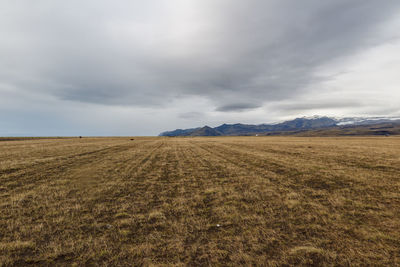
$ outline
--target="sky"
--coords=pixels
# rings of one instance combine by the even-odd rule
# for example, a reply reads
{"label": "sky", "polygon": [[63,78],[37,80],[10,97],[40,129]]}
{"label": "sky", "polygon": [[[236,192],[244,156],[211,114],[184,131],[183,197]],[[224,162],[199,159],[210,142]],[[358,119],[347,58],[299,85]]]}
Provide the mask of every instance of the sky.
{"label": "sky", "polygon": [[0,5],[0,136],[63,136],[86,135],[96,136],[135,135],[157,135],[162,131],[208,125],[215,126],[225,123],[247,123],[256,124],[278,122],[298,117],[315,115],[340,117],[361,116],[400,116],[400,0],[350,0],[164,0],[67,0],[1,0]]}

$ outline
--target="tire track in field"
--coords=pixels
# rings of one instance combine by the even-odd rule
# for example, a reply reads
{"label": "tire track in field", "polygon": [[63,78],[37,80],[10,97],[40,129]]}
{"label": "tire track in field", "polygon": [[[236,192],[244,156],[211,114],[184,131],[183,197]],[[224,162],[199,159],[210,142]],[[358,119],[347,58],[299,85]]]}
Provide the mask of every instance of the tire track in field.
{"label": "tire track in field", "polygon": [[[201,144],[200,147],[206,150],[210,153],[214,153],[220,157],[225,158],[238,166],[246,169],[250,172],[268,177],[276,183],[280,183],[285,182],[286,186],[290,186],[292,188],[296,188],[299,184],[299,180],[307,176],[315,176],[318,170],[309,169],[306,165],[299,165],[299,167],[290,166],[287,161],[283,162],[278,160],[271,155],[265,155],[262,153],[250,153],[240,150],[232,148],[227,145],[219,144],[210,148],[210,145],[206,144]],[[337,174],[331,173],[329,175],[329,179],[335,178],[338,187],[341,187],[349,185],[349,179]],[[362,183],[357,181],[352,180],[353,183]],[[324,173],[319,173],[319,175],[327,175]],[[319,169],[323,169],[319,165]]]}
{"label": "tire track in field", "polygon": [[[131,179],[134,177],[144,173],[146,169],[154,160],[158,153],[157,152],[165,145],[164,142],[160,141],[155,141],[154,143],[150,143],[155,147],[150,150],[150,151],[145,150],[146,152],[142,158],[136,159],[134,160],[131,158],[127,161],[132,163],[128,165],[123,170],[125,179]],[[139,148],[142,149],[144,148]]]}
{"label": "tire track in field", "polygon": [[[289,157],[294,160],[303,162],[306,164],[315,163],[316,161],[321,162],[321,161],[327,165],[332,164],[340,164],[340,166],[352,169],[357,168],[363,169],[369,171],[373,171],[385,173],[391,174],[394,172],[400,171],[400,168],[395,166],[382,165],[374,166],[374,162],[364,162],[362,158],[357,158],[359,155],[359,153],[353,152],[348,154],[346,153],[347,158],[343,158],[343,155],[339,156],[323,150],[315,151],[319,153],[310,153],[310,151],[292,152],[287,150],[283,150],[275,149],[268,147],[257,147],[253,145],[246,144],[228,143],[218,143],[222,146],[231,148],[240,151],[244,150],[256,154],[270,155],[272,159],[273,155],[280,155]],[[323,147],[319,144],[316,144],[322,148],[329,149],[330,152],[333,148],[331,147]],[[369,152],[365,149],[365,153],[361,153],[362,155]]]}
{"label": "tire track in field", "polygon": [[[87,154],[73,158],[69,156],[63,161],[54,161],[51,166],[43,166],[39,169],[31,169],[27,171],[20,176],[12,177],[8,177],[11,183],[3,183],[6,189],[5,193],[0,195],[3,203],[10,203],[6,206],[11,206],[11,198],[21,193],[35,197],[46,188],[47,193],[53,192],[55,188],[69,191],[74,188],[74,184],[77,180],[81,185],[86,183],[85,178],[92,176],[91,180],[94,181],[98,178],[93,170],[97,170],[95,166],[100,166],[106,162],[108,158],[118,157],[119,154],[124,153],[133,147],[122,144],[108,148],[96,150],[96,153]],[[109,165],[109,169],[113,169],[114,165]],[[88,172],[87,169],[92,169],[92,172]],[[104,170],[103,168],[97,168],[99,169]],[[83,177],[85,179],[79,179]],[[71,188],[65,188],[69,186]]]}
{"label": "tire track in field", "polygon": [[[112,159],[108,162],[98,171],[91,169],[84,175],[87,177],[93,175],[101,178],[94,180],[89,180],[89,182],[84,188],[80,188],[75,194],[79,194],[85,206],[90,210],[99,205],[108,205],[107,203],[113,206],[105,209],[109,212],[102,215],[104,216],[101,220],[105,221],[112,220],[111,215],[118,212],[118,208],[116,209],[113,207],[126,203],[127,199],[131,199],[133,205],[138,196],[140,201],[146,200],[145,198],[141,199],[142,193],[146,191],[145,187],[149,181],[148,180],[157,168],[156,165],[161,163],[159,159],[161,155],[160,151],[165,145],[163,141],[157,140],[148,143],[139,147],[140,150],[131,152],[128,149],[125,160],[110,156]],[[114,173],[116,166],[120,170]],[[107,170],[113,171],[108,175]],[[81,170],[77,169],[78,173]]]}
{"label": "tire track in field", "polygon": [[[58,223],[54,223],[53,218],[61,219],[60,224],[68,222],[74,226],[73,234],[80,238],[80,229],[90,229],[91,235],[96,236],[107,234],[100,229],[91,225],[112,224],[114,219],[114,214],[118,213],[118,207],[126,203],[126,194],[130,192],[126,188],[125,178],[115,169],[124,169],[133,162],[135,166],[141,165],[137,172],[146,172],[147,162],[153,158],[162,142],[156,140],[122,144],[113,147],[107,150],[101,150],[102,152],[86,154],[82,156],[77,156],[66,170],[62,172],[52,172],[51,177],[42,181],[35,181],[32,189],[23,188],[26,197],[22,196],[22,202],[14,203],[9,197],[0,202],[5,210],[1,217],[15,217],[27,220],[33,220],[37,223],[42,223],[48,228],[47,232],[58,231]],[[51,236],[38,236],[35,243],[42,248],[51,247],[54,242],[60,243],[60,235],[64,236],[66,240],[71,240],[70,229],[65,229],[65,232],[57,234],[55,238]],[[23,213],[24,209],[21,205],[30,205],[31,214],[43,214],[30,216]]]}
{"label": "tire track in field", "polygon": [[[186,208],[183,229],[183,243],[186,251],[193,250],[192,254],[184,255],[183,261],[195,266],[200,264],[199,259],[200,255],[204,257],[215,254],[213,247],[216,242],[219,249],[226,248],[233,255],[236,251],[228,249],[234,246],[240,247],[246,238],[245,232],[256,227],[262,229],[267,221],[273,222],[281,219],[281,206],[270,208],[277,202],[282,204],[278,186],[259,176],[259,173],[251,172],[245,168],[239,166],[228,159],[215,154],[200,147],[199,143],[188,140],[182,151],[182,158],[186,159],[187,168],[193,173],[193,177],[184,186],[187,191],[180,195],[183,204]],[[259,212],[248,212],[247,205],[259,207]],[[195,251],[198,246],[204,247],[204,251]],[[235,235],[235,241],[229,238]]]}
{"label": "tire track in field", "polygon": [[234,176],[238,176],[237,172],[230,171],[226,168],[226,164],[232,164],[224,158],[220,157],[215,157],[215,155],[211,152],[203,149],[196,144],[190,143],[190,147],[187,149],[192,156],[192,162],[194,166],[199,165],[204,171],[204,168],[209,176],[210,172],[213,176],[218,177]]}
{"label": "tire track in field", "polygon": [[[141,146],[138,153],[126,154],[127,158],[123,162],[115,163],[121,166],[121,171],[117,173],[113,173],[108,176],[103,175],[104,171],[100,169],[99,174],[103,178],[96,181],[91,185],[84,188],[79,188],[75,193],[85,211],[97,211],[93,213],[88,212],[88,215],[95,224],[100,223],[112,225],[118,224],[118,220],[115,216],[121,213],[134,215],[139,214],[147,214],[151,209],[156,207],[161,204],[158,200],[163,188],[159,180],[163,165],[167,158],[165,142],[157,140],[146,145],[145,147]],[[107,165],[112,167],[114,161],[110,161]],[[120,161],[116,157],[115,162]]]}
{"label": "tire track in field", "polygon": [[[33,201],[31,205],[32,209],[39,209],[41,213],[44,211],[55,212],[60,206],[73,207],[78,205],[82,215],[87,216],[85,220],[95,220],[92,222],[112,222],[113,215],[119,211],[114,207],[123,204],[130,192],[127,181],[148,172],[151,164],[158,161],[154,160],[158,154],[155,152],[164,144],[158,140],[154,141],[145,141],[138,144],[127,144],[119,145],[108,150],[108,153],[89,154],[85,161],[81,162],[75,158],[73,164],[63,173],[58,172],[54,173],[45,181],[35,181],[31,189],[24,188],[24,194],[32,197],[24,198],[24,203],[29,203]],[[6,211],[3,216],[10,216],[19,212],[21,203],[13,203],[9,197],[0,202],[5,205]],[[74,220],[80,222],[82,218],[74,218],[76,211],[73,209],[68,213],[63,214],[63,220]],[[126,165],[128,165],[130,170],[135,171],[128,174],[114,171],[117,167],[124,171]],[[50,242],[51,238],[41,240],[44,246]],[[41,218],[38,220],[43,221],[47,224],[47,219]],[[15,190],[9,194],[15,195]],[[36,203],[44,203],[39,206]]]}
{"label": "tire track in field", "polygon": [[[232,150],[225,146],[220,147],[215,145],[211,147],[209,144],[197,143],[200,148],[204,149],[211,155],[215,154],[215,156],[225,159],[239,167],[245,169],[256,177],[265,179],[266,178],[271,181],[270,186],[279,193],[284,195],[288,192],[294,192],[303,198],[306,193],[304,190],[308,188],[314,189],[333,190],[351,190],[352,194],[367,196],[369,203],[373,198],[375,203],[381,203],[383,206],[387,200],[383,199],[379,192],[381,190],[374,190],[381,185],[378,184],[371,188],[369,179],[358,180],[348,175],[343,175],[335,173],[320,173],[315,170],[296,171],[286,170],[275,172],[276,164],[269,164],[263,156],[257,156],[250,154]],[[385,188],[396,193],[398,186],[392,186],[392,188]],[[320,203],[330,206],[325,199],[320,199]],[[249,161],[250,158],[257,158],[253,161]],[[366,201],[363,197],[359,201]]]}
{"label": "tire track in field", "polygon": [[[16,169],[24,169],[50,163],[54,161],[77,157],[75,156],[79,155],[84,156],[85,153],[89,152],[94,152],[98,151],[103,150],[105,146],[109,147],[109,144],[97,141],[97,142],[90,141],[88,142],[82,142],[74,141],[77,143],[53,142],[55,141],[42,143],[30,141],[16,146],[3,147],[8,150],[13,150],[17,151],[26,150],[27,154],[22,157],[22,163],[20,160],[16,160],[19,156],[18,153],[2,153],[2,158],[13,159],[17,161],[18,167],[10,167]],[[2,169],[3,170],[7,170],[7,167]],[[81,150],[86,152],[79,152]],[[78,148],[78,153],[76,150]]]}
{"label": "tire track in field", "polygon": [[[58,161],[67,161],[72,160],[78,158],[88,158],[85,156],[89,156],[93,154],[105,154],[109,151],[111,151],[117,147],[123,146],[127,144],[125,143],[126,144],[121,144],[113,145],[112,147],[106,146],[108,147],[98,148],[98,146],[105,146],[105,144],[100,144],[96,147],[94,147],[92,151],[89,151],[77,153],[72,153],[68,155],[57,155],[53,157],[47,159],[47,161],[43,162],[38,162],[28,163],[20,167],[14,168],[14,169],[18,170],[30,168],[41,167],[44,165],[47,166],[47,165],[51,165]],[[64,144],[58,144],[59,150],[62,150]],[[56,145],[52,143],[48,145],[53,147],[57,147],[57,143]],[[10,172],[6,169],[0,171],[0,173],[4,171],[9,173]],[[71,147],[75,147],[72,144]]]}
{"label": "tire track in field", "polygon": [[[0,195],[0,202],[4,211],[3,216],[11,216],[20,212],[21,206],[29,204],[33,209],[48,210],[58,209],[53,205],[62,205],[69,202],[80,201],[76,197],[85,193],[87,198],[89,190],[85,190],[85,182],[80,179],[86,175],[95,175],[96,165],[99,166],[104,163],[108,164],[109,169],[112,169],[114,165],[109,159],[119,158],[119,155],[137,146],[143,146],[143,144],[120,144],[109,148],[96,150],[96,153],[86,154],[83,156],[78,156],[74,158],[68,157],[66,161],[55,161],[53,166],[48,166],[42,167],[43,171],[39,169],[28,170],[23,176],[24,179],[19,178],[17,186],[11,186],[8,184],[3,184],[7,189],[5,194]],[[96,180],[95,176],[93,181],[101,182],[101,179]],[[41,205],[36,207],[37,203],[42,203]],[[33,172],[42,172],[40,175]],[[82,185],[80,187],[74,186],[78,184]],[[88,166],[92,171],[88,172]],[[97,170],[104,170],[102,167]],[[32,176],[36,176],[35,180]],[[65,164],[64,166],[59,164]]]}
{"label": "tire track in field", "polygon": [[7,194],[3,195],[0,195],[0,198],[9,198],[9,196],[17,194],[19,192],[25,192],[35,191],[35,189],[43,185],[54,184],[63,179],[68,178],[68,174],[75,170],[79,173],[80,169],[86,166],[93,166],[97,164],[100,166],[109,155],[115,156],[131,149],[133,147],[139,146],[142,144],[128,144],[126,143],[106,148],[98,149],[92,153],[82,155],[68,156],[63,158],[62,160],[58,159],[50,162],[41,166],[37,166],[37,164],[29,168],[22,173],[7,176],[2,179],[3,184],[7,189]]}
{"label": "tire track in field", "polygon": [[[265,159],[260,160],[259,157],[256,162],[249,161],[249,159],[253,159],[253,157],[230,149],[222,148],[215,144],[212,145],[205,143],[194,142],[194,145],[207,154],[206,160],[211,160],[212,165],[218,159],[227,163],[230,167],[238,173],[232,177],[238,177],[238,188],[251,188],[256,184],[262,187],[268,187],[270,192],[274,192],[275,198],[282,198],[289,192],[295,192],[300,196],[302,195],[301,190],[305,187],[301,179],[304,178],[297,170],[286,170],[281,165],[265,163]],[[281,169],[276,170],[277,166],[284,169]]]}
{"label": "tire track in field", "polygon": [[145,185],[142,189],[145,196],[149,201],[147,206],[144,208],[148,211],[152,209],[156,209],[163,205],[165,200],[166,201],[170,200],[175,194],[175,190],[180,182],[181,177],[178,174],[178,161],[175,153],[174,152],[174,144],[168,143],[164,143],[163,149],[158,149],[157,157],[153,158],[151,172],[141,175],[146,179],[142,181]]}
{"label": "tire track in field", "polygon": [[[292,226],[294,225],[287,224],[289,218],[293,218],[293,214],[298,214],[295,216],[301,216],[310,212],[314,209],[317,215],[319,211],[317,209],[323,210],[319,224],[327,228],[320,234],[326,238],[335,240],[337,234],[345,236],[349,234],[335,224],[334,225],[335,216],[329,217],[331,213],[353,214],[354,210],[354,206],[347,211],[348,207],[332,207],[332,203],[328,202],[325,196],[319,196],[315,199],[307,193],[309,185],[304,182],[310,177],[302,177],[302,174],[288,176],[284,173],[277,173],[278,179],[271,179],[272,183],[270,185],[274,192],[278,192],[283,196],[290,192],[291,194],[295,193],[297,200],[306,201],[303,205],[300,201],[301,210],[289,209],[285,206],[285,197],[275,197],[281,201],[275,201],[274,205],[271,209],[272,213],[266,218],[270,218],[276,221],[269,225],[275,226],[278,225],[283,225],[287,228],[281,227],[278,231],[289,233],[297,230],[300,235],[304,233]],[[221,158],[229,160],[232,164],[236,164],[240,168],[246,169],[251,173],[253,173],[260,177],[265,173],[264,166],[260,166],[256,163],[246,161],[253,156],[252,153],[245,153],[231,149],[226,145],[204,143],[196,142],[195,144],[209,153],[210,157],[214,155]],[[359,185],[354,185],[357,181],[351,180],[352,184],[347,186],[344,181],[339,181],[338,188],[343,188],[359,191],[351,195],[353,201],[357,195],[357,201],[365,203],[380,203],[383,208],[390,200],[383,199],[379,193],[375,195],[372,187],[367,192],[367,187],[359,189]],[[365,225],[374,225],[374,220],[368,218],[368,213],[363,210],[356,208],[358,213],[366,216]],[[388,231],[386,227],[374,226],[382,232]],[[318,173],[308,173],[309,175],[319,177]],[[331,174],[330,181],[335,181],[335,176]],[[390,230],[394,231],[396,226],[392,226]],[[259,161],[265,157],[259,156]],[[305,233],[315,235],[311,230],[310,233]],[[346,177],[349,181],[352,177]],[[317,202],[317,207],[315,204],[309,205]],[[305,193],[302,189],[306,189]],[[288,243],[287,239],[284,243]]]}
{"label": "tire track in field", "polygon": [[[279,177],[289,173],[285,167],[286,166],[276,164],[274,163],[268,162],[268,168],[253,163],[247,160],[240,159],[245,156],[245,154],[228,148],[221,148],[214,144],[211,146],[207,144],[201,143],[194,144],[200,149],[204,151],[208,154],[223,160],[239,169],[244,170],[248,174],[250,173],[256,176],[262,176],[270,179],[274,177]],[[266,163],[265,159],[262,163]],[[251,158],[247,156],[246,159]]]}
{"label": "tire track in field", "polygon": [[[104,148],[89,152],[76,154],[52,159],[49,161],[44,163],[42,162],[39,163],[37,162],[16,168],[10,171],[6,169],[1,171],[0,174],[4,173],[11,174],[15,174],[15,172],[22,171],[25,171],[21,173],[16,173],[21,179],[24,176],[29,175],[35,172],[42,171],[47,171],[49,172],[55,169],[61,169],[62,167],[66,167],[73,163],[80,158],[82,160],[86,160],[95,156],[98,154],[104,154],[104,153],[115,149],[115,146],[110,148]],[[90,155],[91,157],[85,157]],[[14,178],[13,176],[9,178]]]}
{"label": "tire track in field", "polygon": [[[87,162],[83,165],[78,165],[72,169],[76,171],[75,175],[70,173],[71,179],[83,178],[79,173],[84,169],[87,169],[88,175],[93,174],[101,178],[104,176],[111,176],[111,178],[120,180],[128,178],[132,173],[133,171],[137,171],[145,167],[157,149],[163,145],[158,141],[144,141],[130,146],[126,146],[122,151],[108,153],[102,158],[96,159],[96,161],[91,162]],[[95,163],[98,163],[98,168],[94,168]]]}
{"label": "tire track in field", "polygon": [[[76,175],[70,174],[72,179],[79,177],[79,173],[84,169],[88,169],[88,171],[101,176],[106,175],[111,171],[115,174],[124,174],[126,171],[128,165],[129,168],[133,168],[130,163],[132,162],[132,158],[136,157],[140,162],[141,158],[145,160],[152,151],[149,153],[140,153],[142,152],[146,152],[146,146],[152,147],[153,143],[142,142],[144,143],[135,143],[134,145],[126,146],[122,149],[117,151],[110,151],[101,158],[96,158],[92,161],[77,165],[70,169],[77,171]],[[95,165],[98,164],[96,169]],[[136,149],[140,147],[140,150]]]}
{"label": "tire track in field", "polygon": [[[312,179],[309,182],[311,186],[333,189],[350,188],[356,185],[359,187],[367,187],[371,185],[371,179],[375,177],[369,171],[368,175],[369,179],[365,179],[362,175],[361,179],[357,179],[342,172],[332,172],[329,166],[326,162],[316,161],[311,161],[298,158],[292,159],[280,159],[272,154],[267,154],[260,152],[248,152],[241,149],[231,147],[227,144],[219,144],[212,147],[208,144],[202,144],[201,146],[209,151],[217,154],[221,157],[225,157],[228,155],[235,155],[235,157],[231,157],[230,160],[235,163],[249,169],[253,168],[258,169],[262,173],[268,171],[275,173],[280,179],[272,179],[277,183],[285,182],[286,186],[290,186],[292,189],[297,188],[304,183],[304,179]],[[375,178],[376,185],[379,186],[380,182],[380,175]],[[369,194],[373,194],[374,192],[370,190]],[[294,162],[291,166],[289,162]]]}
{"label": "tire track in field", "polygon": [[[228,154],[231,152],[223,151],[226,153],[218,153],[214,144],[211,149],[203,147],[201,143],[195,142],[191,143],[193,153],[197,155],[196,160],[211,170],[207,173],[216,179],[213,182],[218,184],[223,187],[225,183],[231,185],[236,183],[238,188],[245,187],[259,186],[266,187],[277,192],[281,192],[286,191],[287,183],[283,186],[282,175],[274,172],[259,166],[255,166],[255,168],[245,160],[240,160],[238,156],[234,154]],[[235,183],[232,179],[236,179]]]}
{"label": "tire track in field", "polygon": [[[68,175],[70,177],[71,183],[80,183],[85,180],[86,187],[92,187],[97,185],[101,186],[104,190],[111,191],[119,183],[123,184],[130,179],[132,179],[132,175],[137,175],[146,171],[146,169],[150,162],[155,156],[157,151],[163,144],[158,141],[154,141],[152,142],[147,142],[128,147],[119,153],[110,154],[103,158],[98,159],[97,163],[99,163],[97,168],[93,166],[93,162],[87,163],[83,165],[76,166]],[[109,184],[113,184],[110,187]]]}

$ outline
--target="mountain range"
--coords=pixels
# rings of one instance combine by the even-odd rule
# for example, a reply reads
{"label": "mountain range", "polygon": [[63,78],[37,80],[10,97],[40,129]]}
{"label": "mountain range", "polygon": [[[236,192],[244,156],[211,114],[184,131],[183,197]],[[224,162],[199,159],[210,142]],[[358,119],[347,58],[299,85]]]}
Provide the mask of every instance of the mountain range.
{"label": "mountain range", "polygon": [[160,136],[167,136],[171,137],[176,136],[240,136],[263,135],[308,135],[310,136],[319,135],[389,135],[400,134],[400,118],[382,117],[368,117],[364,118],[360,117],[335,118],[314,116],[315,117],[305,117],[274,124],[261,124],[257,125],[243,124],[223,124],[214,128],[207,126],[188,129],[178,129],[161,133]]}

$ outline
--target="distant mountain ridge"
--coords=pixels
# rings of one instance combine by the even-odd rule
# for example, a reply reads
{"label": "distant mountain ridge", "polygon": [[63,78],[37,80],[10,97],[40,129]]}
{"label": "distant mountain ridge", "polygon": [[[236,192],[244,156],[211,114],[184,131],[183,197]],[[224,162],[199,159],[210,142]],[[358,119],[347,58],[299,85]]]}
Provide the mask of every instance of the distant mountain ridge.
{"label": "distant mountain ridge", "polygon": [[169,137],[178,136],[237,136],[260,135],[285,135],[291,133],[297,133],[315,130],[328,129],[336,127],[339,128],[355,126],[362,126],[389,123],[400,123],[400,118],[387,118],[379,117],[369,118],[362,118],[358,117],[354,118],[335,118],[314,116],[310,118],[305,117],[274,124],[262,124],[258,125],[242,124],[223,124],[214,128],[207,126],[188,129],[178,129],[161,133],[160,136],[171,136]]}
{"label": "distant mountain ridge", "polygon": [[220,132],[217,129],[209,127],[210,126],[205,126],[203,127],[198,129],[190,133],[190,136],[221,136],[224,134]]}

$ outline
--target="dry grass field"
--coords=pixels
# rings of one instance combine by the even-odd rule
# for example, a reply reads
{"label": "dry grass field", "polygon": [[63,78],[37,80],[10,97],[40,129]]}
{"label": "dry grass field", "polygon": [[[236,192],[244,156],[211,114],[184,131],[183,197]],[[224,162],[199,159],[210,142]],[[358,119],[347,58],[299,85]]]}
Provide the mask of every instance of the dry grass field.
{"label": "dry grass field", "polygon": [[215,266],[259,265],[276,266],[307,265],[324,266],[372,265],[389,266],[400,265],[400,137],[311,138],[291,137],[219,137],[215,138],[126,138],[40,139],[0,142],[0,265],[7,266],[42,265],[87,265],[98,266],[121,265],[166,265]]}

